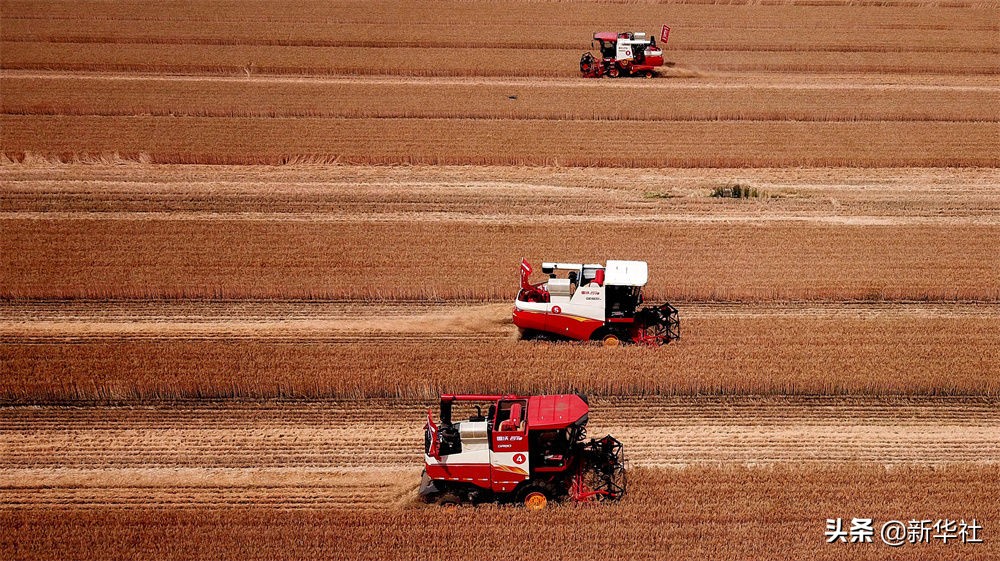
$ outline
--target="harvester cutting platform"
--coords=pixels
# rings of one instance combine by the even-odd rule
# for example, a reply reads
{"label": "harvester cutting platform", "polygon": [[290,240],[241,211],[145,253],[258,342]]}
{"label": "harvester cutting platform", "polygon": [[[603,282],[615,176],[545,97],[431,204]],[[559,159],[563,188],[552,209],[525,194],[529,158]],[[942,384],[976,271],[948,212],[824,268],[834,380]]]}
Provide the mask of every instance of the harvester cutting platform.
{"label": "harvester cutting platform", "polygon": [[[514,303],[513,322],[519,329],[522,338],[585,340],[601,341],[609,347],[624,342],[648,345],[663,345],[680,338],[678,311],[669,304],[639,308],[643,301],[642,290],[648,279],[647,262],[610,260],[606,264],[542,263],[542,272],[550,276],[545,282],[533,284],[528,281],[533,269],[525,259],[521,262],[521,287]],[[556,273],[562,273],[566,277],[559,278]]]}
{"label": "harvester cutting platform", "polygon": [[[609,435],[599,439],[586,439],[589,405],[586,397],[578,394],[533,396],[497,395],[442,395],[440,402],[440,423],[435,423],[430,409],[425,427],[425,467],[419,491],[422,500],[447,505],[496,501],[519,503],[530,509],[542,509],[551,501],[587,502],[620,499],[626,492],[625,465],[621,443]],[[473,414],[466,421],[452,422],[453,406],[463,401]],[[488,407],[486,415],[481,412],[483,404]]]}
{"label": "harvester cutting platform", "polygon": [[[599,32],[594,34],[592,44],[599,43],[600,59],[589,52],[583,54],[580,61],[580,71],[584,77],[596,77],[608,76],[613,78],[637,75],[651,78],[655,73],[656,69],[664,64],[663,52],[657,45],[655,38],[647,37],[645,33],[637,32]],[[663,26],[661,33],[661,42],[665,44],[669,35],[669,27]]]}

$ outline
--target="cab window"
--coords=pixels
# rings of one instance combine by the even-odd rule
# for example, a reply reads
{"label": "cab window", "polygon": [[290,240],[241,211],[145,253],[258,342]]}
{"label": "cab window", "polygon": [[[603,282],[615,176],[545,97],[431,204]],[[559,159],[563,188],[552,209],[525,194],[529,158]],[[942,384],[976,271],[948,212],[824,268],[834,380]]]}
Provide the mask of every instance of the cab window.
{"label": "cab window", "polygon": [[527,411],[526,400],[511,400],[500,402],[495,419],[494,430],[504,432],[519,431],[523,431],[526,426]]}

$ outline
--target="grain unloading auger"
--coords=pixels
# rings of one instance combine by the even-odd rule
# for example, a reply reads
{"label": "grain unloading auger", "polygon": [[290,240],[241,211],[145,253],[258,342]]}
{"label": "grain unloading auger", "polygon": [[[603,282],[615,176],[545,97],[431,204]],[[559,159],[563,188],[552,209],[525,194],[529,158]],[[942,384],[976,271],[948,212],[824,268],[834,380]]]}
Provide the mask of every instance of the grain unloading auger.
{"label": "grain unloading auger", "polygon": [[[493,501],[520,503],[530,509],[542,509],[551,501],[591,502],[621,499],[626,491],[625,463],[622,444],[610,435],[597,439],[587,439],[586,430],[589,414],[589,404],[586,396],[575,394],[532,396],[500,395],[441,395],[439,423],[435,423],[430,409],[425,427],[425,467],[419,491],[422,500],[447,505]],[[453,405],[464,401],[473,413],[467,420],[452,422]],[[487,405],[487,414],[482,413],[482,405]]]}
{"label": "grain unloading auger", "polygon": [[519,329],[522,338],[585,340],[602,341],[605,345],[614,346],[623,342],[654,346],[666,344],[681,337],[678,310],[668,303],[657,306],[640,307],[643,301],[642,290],[648,279],[648,266],[646,262],[610,260],[606,264],[542,263],[542,271],[550,278],[534,285],[529,280],[533,267],[525,260],[521,262],[521,286],[514,303],[513,322]]}

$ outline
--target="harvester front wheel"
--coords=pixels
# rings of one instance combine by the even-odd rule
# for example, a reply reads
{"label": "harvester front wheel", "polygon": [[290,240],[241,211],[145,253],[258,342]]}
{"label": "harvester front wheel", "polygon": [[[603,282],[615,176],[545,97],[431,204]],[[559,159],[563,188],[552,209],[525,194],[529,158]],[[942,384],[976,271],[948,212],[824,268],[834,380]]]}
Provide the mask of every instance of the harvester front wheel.
{"label": "harvester front wheel", "polygon": [[533,483],[522,489],[518,495],[518,500],[527,510],[544,510],[548,505],[551,500],[552,494],[544,485],[537,483]]}
{"label": "harvester front wheel", "polygon": [[608,75],[612,78],[618,78],[620,75],[620,70],[617,64],[613,64],[608,71]]}
{"label": "harvester front wheel", "polygon": [[541,491],[535,491],[526,495],[524,502],[525,507],[530,510],[543,510],[547,505],[548,499]]}
{"label": "harvester front wheel", "polygon": [[606,334],[601,340],[603,346],[608,347],[618,347],[621,343],[619,337],[614,334]]}

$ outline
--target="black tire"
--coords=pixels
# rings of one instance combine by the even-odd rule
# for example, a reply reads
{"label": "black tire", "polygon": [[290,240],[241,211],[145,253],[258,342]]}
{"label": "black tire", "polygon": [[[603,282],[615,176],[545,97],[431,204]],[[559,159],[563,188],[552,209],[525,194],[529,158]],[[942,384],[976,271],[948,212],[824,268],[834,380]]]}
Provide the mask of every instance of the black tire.
{"label": "black tire", "polygon": [[461,499],[455,493],[448,492],[441,495],[438,500],[438,505],[445,507],[459,507],[462,503]]}

